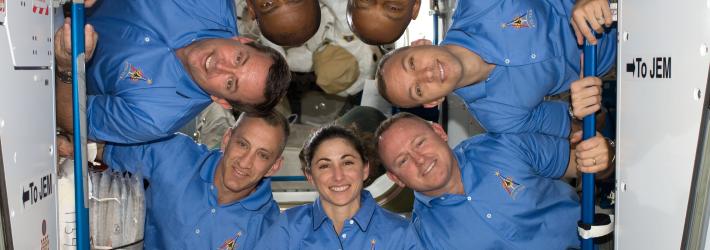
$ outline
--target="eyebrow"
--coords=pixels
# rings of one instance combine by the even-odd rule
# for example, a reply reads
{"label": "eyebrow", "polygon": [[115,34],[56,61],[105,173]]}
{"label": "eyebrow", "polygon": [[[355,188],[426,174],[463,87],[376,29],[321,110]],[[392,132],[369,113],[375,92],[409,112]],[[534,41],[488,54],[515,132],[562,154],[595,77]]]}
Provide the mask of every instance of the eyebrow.
{"label": "eyebrow", "polygon": [[267,15],[273,12],[281,6],[279,4],[278,6],[268,9],[268,10],[261,13],[263,15]]}
{"label": "eyebrow", "polygon": [[391,13],[386,11],[385,12],[384,16],[389,19],[393,21],[400,21],[404,18],[402,17],[391,16]]}
{"label": "eyebrow", "polygon": [[343,159],[348,157],[357,158],[353,155],[349,154],[344,154],[346,155],[341,156],[341,159]]}
{"label": "eyebrow", "polygon": [[332,160],[328,158],[319,158],[318,160],[317,158],[315,162],[316,164],[322,161],[331,162],[332,162]]}
{"label": "eyebrow", "polygon": [[263,152],[267,154],[269,154],[269,156],[273,153],[268,149],[264,148],[260,148],[256,151],[260,151]]}
{"label": "eyebrow", "polygon": [[246,65],[246,64],[249,60],[251,57],[251,53],[245,53],[245,59],[243,61],[242,65]]}
{"label": "eyebrow", "polygon": [[[364,6],[360,3],[357,1],[356,1],[351,5],[356,8],[354,9],[365,10],[370,7],[373,6],[373,4],[368,5],[370,6]],[[374,6],[375,5],[376,5],[375,3]]]}
{"label": "eyebrow", "polygon": [[237,141],[241,141],[245,143],[246,145],[251,146],[251,145],[250,141],[245,138],[245,137],[238,135],[237,137]]}
{"label": "eyebrow", "polygon": [[394,160],[394,166],[398,166],[400,165],[399,163],[405,156],[405,154],[403,153],[399,153],[401,154],[398,154],[396,158]]}

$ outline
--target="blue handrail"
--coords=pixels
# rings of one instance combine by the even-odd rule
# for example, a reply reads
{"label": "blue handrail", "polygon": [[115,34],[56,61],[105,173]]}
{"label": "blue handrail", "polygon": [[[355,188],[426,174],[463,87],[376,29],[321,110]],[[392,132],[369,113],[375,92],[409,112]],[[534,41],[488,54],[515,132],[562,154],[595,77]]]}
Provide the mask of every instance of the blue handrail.
{"label": "blue handrail", "polygon": [[[594,187],[595,175],[592,173],[582,173],[582,222],[588,225],[593,225],[594,221],[595,209],[594,199],[595,195],[595,185]],[[584,48],[584,77],[596,76],[596,46],[591,44],[587,41],[585,41]],[[596,134],[595,123],[596,123],[594,114],[590,114],[583,118],[583,139],[585,140],[594,137]],[[582,250],[591,250],[596,249],[592,238],[587,239],[582,239]]]}
{"label": "blue handrail", "polygon": [[85,65],[84,42],[84,0],[74,0],[72,3],[72,17],[71,32],[72,54],[72,75],[74,76],[72,82],[73,116],[74,138],[74,164],[75,202],[77,238],[77,249],[82,250],[88,250],[90,246],[90,241],[87,203],[85,194],[86,166],[86,129],[85,108],[86,110],[85,82],[83,78],[85,74],[84,63]]}

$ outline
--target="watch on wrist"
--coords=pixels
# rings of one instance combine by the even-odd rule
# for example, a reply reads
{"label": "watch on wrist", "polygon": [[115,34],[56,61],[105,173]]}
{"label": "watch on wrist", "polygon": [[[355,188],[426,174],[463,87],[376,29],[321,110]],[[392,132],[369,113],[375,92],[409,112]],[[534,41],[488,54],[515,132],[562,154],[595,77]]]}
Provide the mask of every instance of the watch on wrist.
{"label": "watch on wrist", "polygon": [[72,83],[73,78],[71,72],[72,71],[57,71],[56,74],[57,79],[65,83]]}
{"label": "watch on wrist", "polygon": [[568,113],[570,117],[576,120],[581,120],[578,118],[574,115],[572,106],[571,103],[568,107]]}

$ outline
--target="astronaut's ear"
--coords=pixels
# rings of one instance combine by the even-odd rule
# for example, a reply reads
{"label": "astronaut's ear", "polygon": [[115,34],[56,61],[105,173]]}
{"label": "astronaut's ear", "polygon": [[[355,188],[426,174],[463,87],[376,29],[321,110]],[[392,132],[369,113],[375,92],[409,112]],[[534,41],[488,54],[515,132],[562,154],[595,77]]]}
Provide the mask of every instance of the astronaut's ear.
{"label": "astronaut's ear", "polygon": [[217,96],[211,96],[212,101],[218,104],[225,109],[230,109],[231,111],[232,107],[231,104],[225,99],[216,97]]}
{"label": "astronaut's ear", "polygon": [[419,12],[421,0],[415,0],[412,10],[412,20],[416,20],[417,17]]}

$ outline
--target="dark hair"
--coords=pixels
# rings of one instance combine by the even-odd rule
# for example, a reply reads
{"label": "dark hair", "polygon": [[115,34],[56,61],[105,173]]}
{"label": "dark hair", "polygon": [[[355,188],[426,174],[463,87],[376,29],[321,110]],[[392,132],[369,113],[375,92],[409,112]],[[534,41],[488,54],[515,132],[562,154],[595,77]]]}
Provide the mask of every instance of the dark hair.
{"label": "dark hair", "polygon": [[399,53],[411,47],[406,45],[406,47],[402,47],[394,50],[382,56],[377,66],[376,72],[377,84],[378,92],[384,99],[390,103],[392,103],[391,99],[387,92],[387,88],[386,83],[384,79],[383,72],[383,68],[385,64],[394,54]]}
{"label": "dark hair", "polygon": [[[418,116],[407,112],[400,112],[382,122],[377,129],[375,133],[375,142],[374,149],[379,150],[380,143],[380,139],[381,135],[391,128],[392,125],[399,121],[403,119],[410,119],[428,124],[430,122]],[[387,164],[382,164],[385,165]]]}
{"label": "dark hair", "polygon": [[264,113],[252,113],[242,112],[235,123],[235,127],[246,117],[251,118],[255,118],[260,119],[266,122],[269,126],[277,127],[281,129],[284,135],[284,137],[280,146],[280,150],[282,153],[286,145],[287,139],[290,134],[290,129],[289,124],[285,117],[279,112],[274,110]]}
{"label": "dark hair", "polygon": [[358,136],[356,131],[337,125],[333,124],[321,127],[312,133],[309,139],[305,141],[299,156],[304,174],[311,171],[311,162],[315,152],[322,143],[328,139],[339,138],[346,140],[359,154],[364,164],[369,162],[368,152],[362,140]]}
{"label": "dark hair", "polygon": [[270,41],[281,46],[299,46],[307,41],[317,32],[321,22],[321,14],[319,0],[312,0],[311,9],[312,13],[299,13],[312,19],[307,20],[301,24],[300,28],[296,30],[279,30],[273,31],[266,25],[262,25],[262,22],[259,22],[259,28],[263,35]]}
{"label": "dark hair", "polygon": [[273,63],[268,71],[264,93],[265,101],[259,104],[247,104],[237,100],[230,100],[229,102],[233,109],[249,113],[259,113],[266,114],[276,106],[285,95],[289,86],[291,75],[288,65],[284,57],[279,52],[272,48],[252,42],[244,44],[257,50],[258,51],[267,54],[272,59]]}

